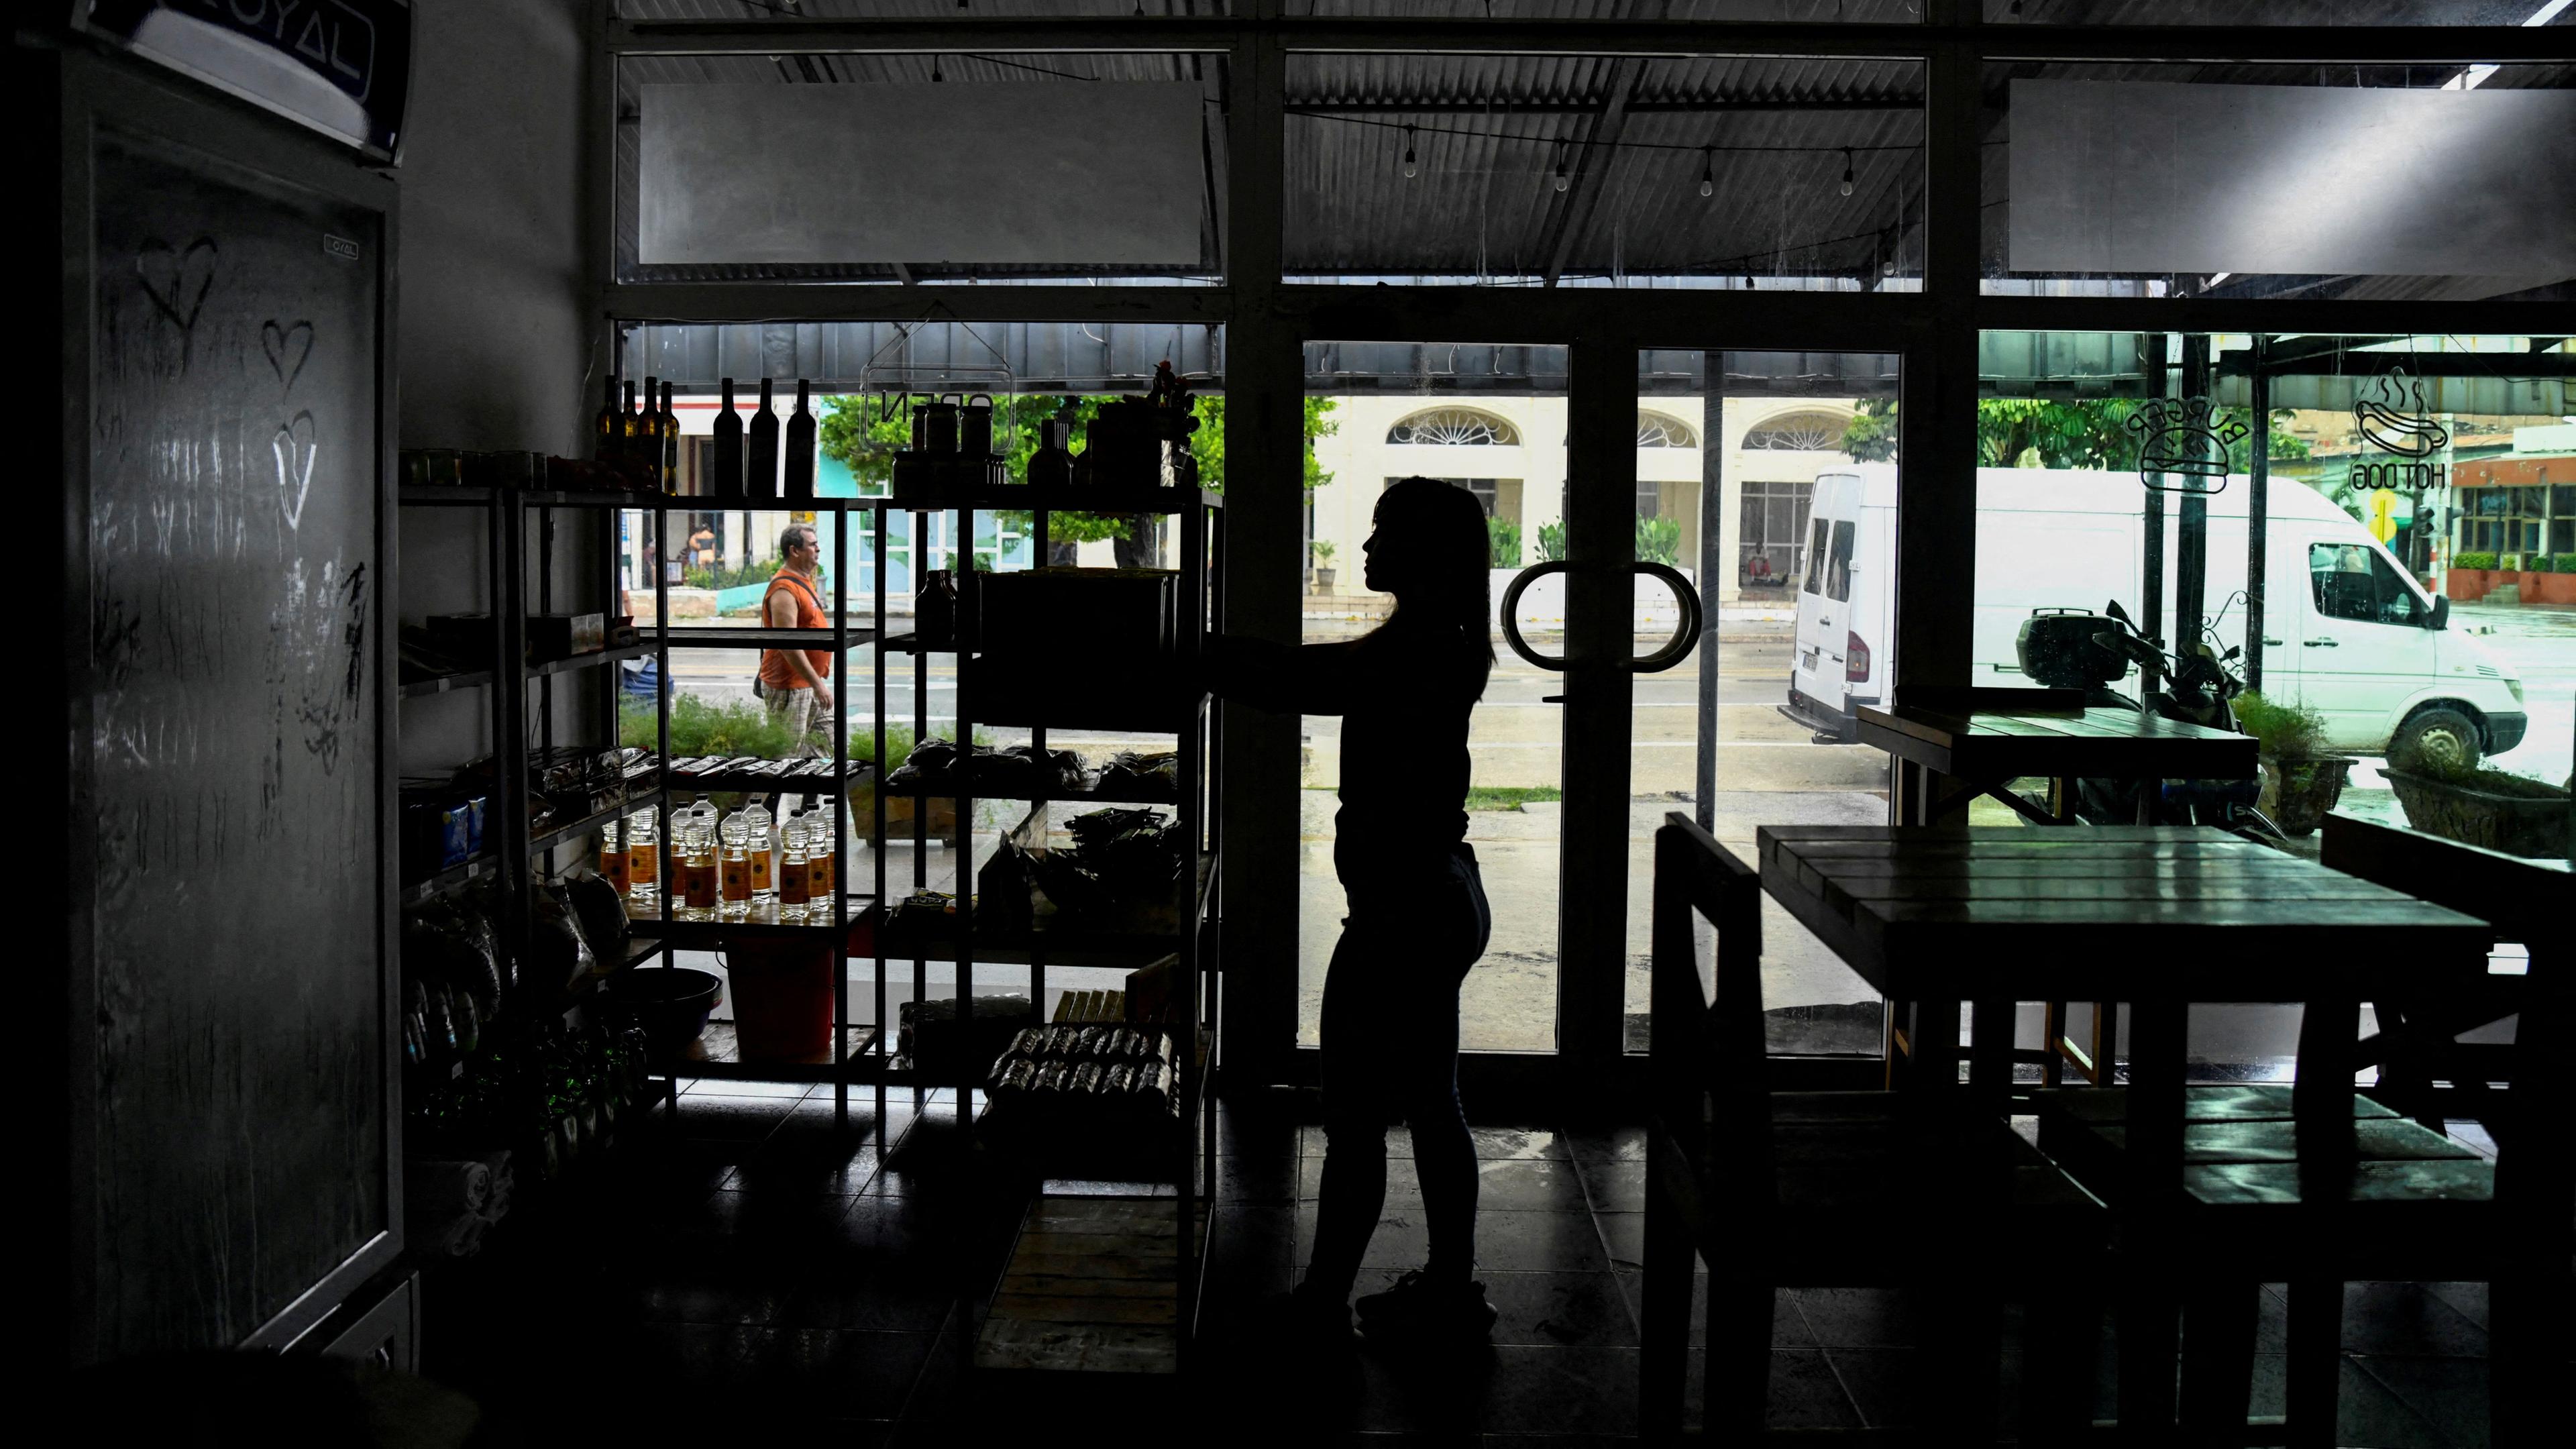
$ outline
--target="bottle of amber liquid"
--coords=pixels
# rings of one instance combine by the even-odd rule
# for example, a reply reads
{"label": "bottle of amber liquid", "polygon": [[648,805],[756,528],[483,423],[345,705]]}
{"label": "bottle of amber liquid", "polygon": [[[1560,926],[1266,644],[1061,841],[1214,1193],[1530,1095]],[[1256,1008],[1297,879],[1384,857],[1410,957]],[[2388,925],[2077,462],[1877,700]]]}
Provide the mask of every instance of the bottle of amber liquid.
{"label": "bottle of amber liquid", "polygon": [[658,894],[659,851],[656,840],[656,811],[650,806],[628,816],[626,835],[629,864],[628,897],[639,902],[651,902]]}
{"label": "bottle of amber liquid", "polygon": [[[719,910],[722,916],[738,918],[748,913],[751,897],[751,866],[743,835],[738,829],[728,829],[723,836],[718,863],[721,902]],[[726,823],[729,828],[734,823],[730,819]]]}
{"label": "bottle of amber liquid", "polygon": [[681,916],[686,919],[706,919],[714,913],[718,903],[717,865],[712,830],[701,827],[689,831],[682,845],[682,878],[685,906]]}
{"label": "bottle of amber liquid", "polygon": [[603,831],[600,838],[599,871],[623,896],[630,889],[630,859],[621,821],[612,821]]}
{"label": "bottle of amber liquid", "polygon": [[822,919],[830,919],[830,905],[836,889],[836,829],[838,817],[831,797],[822,797],[814,814],[808,817],[805,834],[809,884],[809,915],[819,914]]}
{"label": "bottle of amber liquid", "polygon": [[810,894],[810,864],[804,852],[802,832],[790,826],[778,878],[779,917],[783,921],[801,921],[807,917]]}
{"label": "bottle of amber liquid", "polygon": [[765,796],[753,795],[741,813],[745,826],[745,840],[751,863],[753,896],[756,901],[776,898],[773,816],[765,804]]}

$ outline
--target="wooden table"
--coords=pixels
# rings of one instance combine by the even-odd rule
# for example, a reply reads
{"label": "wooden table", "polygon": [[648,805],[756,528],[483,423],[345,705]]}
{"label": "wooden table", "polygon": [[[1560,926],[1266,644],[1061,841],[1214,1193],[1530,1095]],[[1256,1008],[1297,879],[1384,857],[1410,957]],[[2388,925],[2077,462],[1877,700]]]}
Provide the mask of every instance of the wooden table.
{"label": "wooden table", "polygon": [[[1910,700],[1890,707],[1862,706],[1857,710],[1859,741],[1890,752],[1899,762],[1894,792],[1899,818],[1910,824],[1930,824],[1980,793],[1999,800],[2040,824],[2072,824],[2073,779],[2100,778],[2152,782],[2168,779],[2253,779],[2259,745],[2252,736],[2169,720],[2136,710],[2083,707],[2075,691],[1985,690],[1927,704]],[[2014,778],[2036,776],[2057,781],[2049,811],[2041,811],[2004,788]],[[2141,792],[2141,824],[2156,794],[2152,788]],[[1942,776],[1965,783],[1966,790],[1944,791]]]}
{"label": "wooden table", "polygon": [[1908,1086],[1939,1091],[1956,1085],[1959,1006],[1976,1003],[1970,1084],[1984,1093],[2008,1090],[2014,1005],[2022,1001],[2092,1000],[2130,1003],[2132,1090],[2179,1101],[2186,1007],[2197,1002],[2305,1003],[2299,1078],[2317,1073],[2348,1092],[2350,1060],[2362,1001],[2473,989],[2483,978],[2494,929],[2485,922],[2212,829],[2187,827],[1941,828],[1866,826],[1761,826],[1756,833],[1762,886],[1900,1011],[1918,1068]]}
{"label": "wooden table", "polygon": [[[1902,1097],[1928,1113],[2008,1111],[2015,1005],[2023,1000],[2127,1002],[2132,1013],[2118,1195],[2123,1250],[2121,1419],[2161,1427],[2172,1420],[2175,1285],[2196,1249],[2172,1186],[2183,1179],[2187,1009],[2196,1002],[2298,1002],[2304,1005],[2291,1107],[2303,1149],[2353,1132],[2359,1006],[2366,1000],[2463,996],[2483,985],[2494,929],[2483,921],[2212,829],[2182,827],[1963,828],[1780,826],[1756,830],[1762,887],[1894,1004],[1913,1039],[1914,1067],[1901,1081]],[[1959,1012],[1963,1001],[1975,1004],[1969,1084],[1957,1081]]]}

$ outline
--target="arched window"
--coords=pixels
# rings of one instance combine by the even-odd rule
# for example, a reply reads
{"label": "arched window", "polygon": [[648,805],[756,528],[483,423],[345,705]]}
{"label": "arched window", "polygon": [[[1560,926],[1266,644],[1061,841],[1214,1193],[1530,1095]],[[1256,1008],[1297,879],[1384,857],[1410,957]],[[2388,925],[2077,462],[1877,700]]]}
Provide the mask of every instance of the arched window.
{"label": "arched window", "polygon": [[1700,441],[1696,431],[1678,419],[1667,415],[1640,410],[1637,421],[1637,447],[1641,449],[1673,448],[1688,449],[1700,447]]}
{"label": "arched window", "polygon": [[1431,409],[1408,416],[1390,428],[1385,442],[1395,445],[1453,445],[1518,446],[1521,440],[1509,421],[1490,414],[1466,408],[1446,407]]}
{"label": "arched window", "polygon": [[1765,420],[1746,433],[1742,446],[1745,451],[1836,451],[1847,425],[1845,417],[1827,412],[1795,412]]}

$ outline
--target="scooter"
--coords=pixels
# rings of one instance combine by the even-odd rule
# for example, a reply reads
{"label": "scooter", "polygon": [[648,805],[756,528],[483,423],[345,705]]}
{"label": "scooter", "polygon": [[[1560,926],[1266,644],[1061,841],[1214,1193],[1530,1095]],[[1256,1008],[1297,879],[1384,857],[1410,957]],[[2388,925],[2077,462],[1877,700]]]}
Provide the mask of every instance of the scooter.
{"label": "scooter", "polygon": [[[2116,627],[2093,634],[2094,646],[2167,681],[2167,688],[2146,692],[2144,705],[2099,685],[2088,690],[2088,705],[2143,709],[2170,720],[2228,732],[2240,732],[2231,702],[2245,691],[2244,679],[2229,666],[2243,654],[2238,646],[2217,651],[2214,639],[2204,638],[2187,653],[2169,654],[2147,637],[2116,600],[2108,603],[2103,613]],[[2157,824],[2218,826],[2230,830],[2258,826],[2277,836],[2283,833],[2256,808],[2260,781],[2183,780],[2162,782],[2154,816]],[[2137,782],[2086,778],[2078,782],[2077,816],[2093,824],[2129,824],[2138,821]]]}

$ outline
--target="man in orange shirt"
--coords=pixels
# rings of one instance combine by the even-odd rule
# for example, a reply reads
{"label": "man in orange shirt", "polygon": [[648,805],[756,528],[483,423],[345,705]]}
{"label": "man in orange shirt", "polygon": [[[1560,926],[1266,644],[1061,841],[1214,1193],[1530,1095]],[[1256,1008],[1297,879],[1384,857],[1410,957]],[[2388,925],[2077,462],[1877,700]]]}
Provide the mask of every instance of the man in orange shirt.
{"label": "man in orange shirt", "polygon": [[[827,682],[832,660],[828,650],[770,650],[763,651],[759,676],[770,712],[784,721],[797,744],[796,754],[804,757],[821,753],[812,739],[818,712],[834,709],[836,700]],[[819,537],[812,525],[792,523],[780,536],[782,567],[772,580],[763,602],[763,622],[770,628],[827,629],[830,625],[815,584],[819,571]]]}

